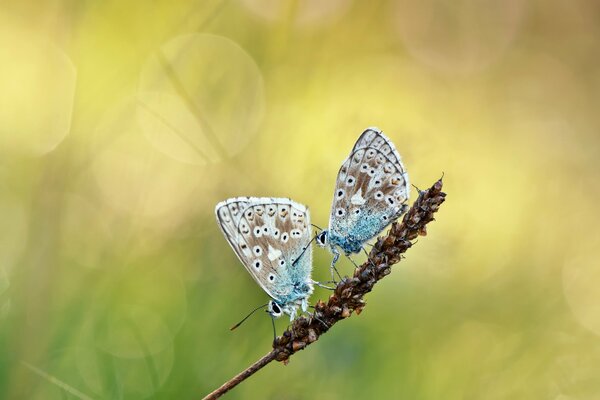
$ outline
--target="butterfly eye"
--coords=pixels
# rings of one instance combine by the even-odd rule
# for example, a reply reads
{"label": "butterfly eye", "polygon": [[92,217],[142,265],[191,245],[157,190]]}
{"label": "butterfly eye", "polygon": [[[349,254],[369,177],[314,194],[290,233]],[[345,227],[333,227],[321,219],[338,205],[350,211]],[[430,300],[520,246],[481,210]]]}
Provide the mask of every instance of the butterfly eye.
{"label": "butterfly eye", "polygon": [[272,315],[276,317],[278,317],[280,316],[282,312],[280,307],[273,301],[272,300],[269,304],[269,310]]}
{"label": "butterfly eye", "polygon": [[388,217],[384,215],[382,218],[384,221],[387,221]]}

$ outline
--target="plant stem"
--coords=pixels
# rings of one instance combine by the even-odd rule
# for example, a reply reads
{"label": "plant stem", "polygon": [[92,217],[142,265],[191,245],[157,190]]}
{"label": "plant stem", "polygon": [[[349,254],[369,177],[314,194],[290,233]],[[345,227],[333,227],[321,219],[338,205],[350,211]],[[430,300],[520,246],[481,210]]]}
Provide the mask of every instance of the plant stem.
{"label": "plant stem", "polygon": [[276,358],[277,353],[274,349],[250,366],[226,382],[220,387],[203,398],[203,400],[209,400],[216,399],[220,397],[227,392],[232,389],[240,383],[254,374]]}
{"label": "plant stem", "polygon": [[402,259],[402,254],[412,247],[414,238],[427,235],[426,225],[434,220],[433,216],[445,200],[446,194],[442,191],[443,183],[441,178],[427,190],[419,191],[419,196],[404,216],[401,223],[394,222],[386,236],[379,238],[369,253],[367,261],[355,270],[352,278],[346,277],[339,282],[326,303],[320,300],[315,305],[315,312],[308,317],[302,316],[294,320],[291,326],[273,341],[273,350],[204,398],[204,400],[218,398],[274,360],[287,364],[291,356],[298,351],[302,350],[314,342],[340,320],[350,317],[352,313],[359,314],[366,305],[364,298],[378,281],[391,273],[391,267]]}

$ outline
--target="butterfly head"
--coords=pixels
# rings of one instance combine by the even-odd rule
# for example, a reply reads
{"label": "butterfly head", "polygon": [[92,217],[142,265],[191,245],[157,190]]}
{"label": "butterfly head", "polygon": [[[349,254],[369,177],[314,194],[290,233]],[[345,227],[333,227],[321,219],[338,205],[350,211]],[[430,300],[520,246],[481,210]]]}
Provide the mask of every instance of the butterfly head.
{"label": "butterfly head", "polygon": [[326,230],[322,230],[316,237],[316,242],[318,246],[323,247],[327,247],[329,244],[329,238],[328,231]]}

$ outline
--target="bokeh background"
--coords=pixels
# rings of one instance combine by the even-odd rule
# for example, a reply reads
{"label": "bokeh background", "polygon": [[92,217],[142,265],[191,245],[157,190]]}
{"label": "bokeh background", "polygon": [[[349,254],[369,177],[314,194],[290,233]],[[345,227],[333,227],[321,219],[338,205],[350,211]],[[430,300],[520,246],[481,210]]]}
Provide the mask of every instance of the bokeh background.
{"label": "bokeh background", "polygon": [[[233,333],[227,329],[267,298],[243,269],[216,226],[213,209],[218,200],[241,195],[288,196],[311,207],[313,223],[326,226],[336,172],[364,127],[382,127],[401,152],[413,183],[426,188],[445,173],[446,202],[429,230],[367,299],[365,312],[342,323],[285,366],[273,363],[230,393],[230,399],[596,399],[600,398],[600,321],[599,214],[600,120],[600,6],[594,0],[446,0],[356,1],[348,0],[3,1],[0,10],[0,399],[189,399],[202,397],[269,350],[272,336],[270,318],[258,314]],[[315,278],[327,280],[330,255],[315,249]],[[350,262],[341,260],[341,271],[351,273]],[[289,322],[280,319],[276,326],[280,333]],[[329,295],[320,289],[312,300]]]}

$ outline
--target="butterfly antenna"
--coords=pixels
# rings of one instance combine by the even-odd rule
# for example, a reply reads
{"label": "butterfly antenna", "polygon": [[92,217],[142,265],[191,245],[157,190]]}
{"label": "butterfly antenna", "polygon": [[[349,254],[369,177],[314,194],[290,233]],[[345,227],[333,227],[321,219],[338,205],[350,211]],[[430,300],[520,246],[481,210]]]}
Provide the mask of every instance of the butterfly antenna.
{"label": "butterfly antenna", "polygon": [[235,330],[237,328],[244,322],[252,315],[257,311],[260,309],[265,307],[268,306],[268,303],[267,303],[256,308],[252,311],[245,317],[239,322],[230,328],[231,331]]}
{"label": "butterfly antenna", "polygon": [[312,226],[320,230],[321,231],[323,231],[323,229],[317,225],[312,223],[311,222],[311,226]]}
{"label": "butterfly antenna", "polygon": [[310,246],[312,242],[316,239],[317,236],[314,236],[309,242],[303,249],[299,256],[298,257],[292,264],[292,266],[295,266],[297,262],[298,262],[305,252]]}
{"label": "butterfly antenna", "polygon": [[275,318],[272,314],[271,316],[273,331],[273,342],[275,342],[277,336],[276,335],[275,320]]}

